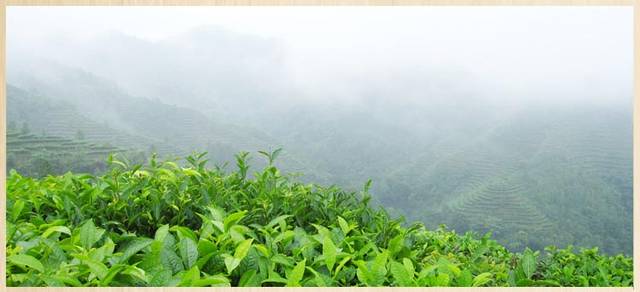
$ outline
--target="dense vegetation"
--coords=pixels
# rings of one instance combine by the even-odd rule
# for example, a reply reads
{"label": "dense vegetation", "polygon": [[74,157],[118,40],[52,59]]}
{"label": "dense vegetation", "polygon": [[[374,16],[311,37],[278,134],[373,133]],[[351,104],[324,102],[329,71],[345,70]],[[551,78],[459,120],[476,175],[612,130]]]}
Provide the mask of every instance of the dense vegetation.
{"label": "dense vegetation", "polygon": [[362,192],[348,192],[339,188],[300,183],[293,176],[282,174],[273,162],[279,152],[261,152],[267,159],[267,167],[250,175],[247,152],[236,156],[237,171],[227,172],[224,167],[207,168],[204,155],[189,156],[184,164],[152,158],[147,165],[136,165],[110,158],[108,172],[99,176],[70,173],[38,179],[23,176],[12,170],[7,182],[7,285],[12,286],[511,286],[632,286],[632,259],[622,255],[610,256],[600,253],[597,248],[576,250],[549,247],[542,251],[525,250],[521,253],[512,253],[486,235],[479,238],[472,233],[460,235],[443,227],[432,231],[417,223],[406,226],[400,219],[392,219],[385,210],[371,207],[370,182],[366,183]]}

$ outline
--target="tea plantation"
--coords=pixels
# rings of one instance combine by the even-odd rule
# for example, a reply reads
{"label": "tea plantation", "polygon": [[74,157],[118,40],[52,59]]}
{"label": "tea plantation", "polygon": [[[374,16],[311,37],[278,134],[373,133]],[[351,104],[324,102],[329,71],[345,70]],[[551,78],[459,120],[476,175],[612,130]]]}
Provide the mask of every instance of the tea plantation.
{"label": "tea plantation", "polygon": [[[7,182],[7,286],[409,286],[632,286],[632,258],[621,255],[605,255],[596,249],[549,248],[535,252],[527,248],[521,253],[512,253],[492,239],[490,235],[458,234],[443,227],[430,231],[421,224],[406,224],[400,219],[391,218],[384,209],[370,206],[370,180],[360,192],[348,192],[336,187],[300,183],[274,166],[274,160],[280,151],[261,152],[267,159],[267,167],[251,175],[245,152],[236,156],[236,171],[226,171],[223,167],[207,168],[204,154],[187,157],[186,162],[162,161],[153,156],[146,165],[136,165],[110,158],[107,171],[99,176],[70,173],[38,179],[24,176],[12,170]],[[472,194],[452,205],[452,209],[472,215],[473,209],[502,206],[495,210],[496,216],[510,216],[512,224],[525,224],[525,218],[516,218],[518,213],[542,228],[549,224],[545,216],[516,194],[520,186],[505,180],[488,180]]]}

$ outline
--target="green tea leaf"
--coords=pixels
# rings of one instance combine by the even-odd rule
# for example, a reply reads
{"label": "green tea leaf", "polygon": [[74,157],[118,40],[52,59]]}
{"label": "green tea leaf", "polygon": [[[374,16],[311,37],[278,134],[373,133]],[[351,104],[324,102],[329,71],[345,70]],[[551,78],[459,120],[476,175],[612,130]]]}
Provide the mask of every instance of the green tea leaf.
{"label": "green tea leaf", "polygon": [[184,264],[185,268],[189,269],[194,266],[198,259],[198,248],[196,243],[190,238],[183,238],[178,245],[178,249],[181,257]]}
{"label": "green tea leaf", "polygon": [[105,231],[97,228],[92,220],[89,220],[83,224],[80,228],[79,233],[79,243],[83,248],[88,249],[92,247],[96,242],[100,240]]}
{"label": "green tea leaf", "polygon": [[[14,203],[12,208],[8,210],[11,216],[11,221],[15,222],[18,219],[22,212],[25,206],[25,201],[19,200]],[[48,236],[44,236],[42,237],[46,237]]]}
{"label": "green tea leaf", "polygon": [[158,241],[164,241],[165,238],[169,232],[169,226],[167,225],[163,225],[157,229],[155,234],[155,238],[154,239]]}
{"label": "green tea leaf", "polygon": [[168,270],[172,271],[174,274],[183,270],[184,270],[184,266],[182,260],[171,247],[163,246],[160,252],[159,257],[163,266]]}
{"label": "green tea leaf", "polygon": [[232,225],[236,224],[238,222],[245,216],[246,212],[247,211],[240,211],[227,215],[225,218],[223,224],[224,228],[224,232],[228,232]]}
{"label": "green tea leaf", "polygon": [[103,280],[107,276],[109,269],[102,263],[94,260],[87,257],[82,258],[82,260],[83,264],[88,266],[90,271],[100,279]]}
{"label": "green tea leaf", "polygon": [[385,249],[385,251],[378,253],[371,266],[371,269],[375,277],[380,279],[384,279],[386,275],[387,271],[386,266],[388,255],[388,253]]}
{"label": "green tea leaf", "polygon": [[231,274],[233,270],[235,270],[241,262],[241,260],[229,255],[223,255],[224,257],[224,261],[227,271],[228,274]]}
{"label": "green tea leaf", "polygon": [[460,275],[460,276],[455,279],[458,286],[467,287],[469,287],[473,285],[473,277],[470,271],[468,270],[463,270]]}
{"label": "green tea leaf", "polygon": [[358,266],[357,275],[358,279],[367,285],[373,287],[380,286],[385,282],[387,272],[386,267],[387,256],[388,257],[387,251],[383,252],[379,252],[374,260],[369,262],[359,261],[354,262]]}
{"label": "green tea leaf", "polygon": [[292,215],[280,215],[269,222],[265,227],[269,229],[269,228],[273,228],[274,226],[278,224],[282,224],[282,222],[286,222],[286,219],[292,217]]}
{"label": "green tea leaf", "polygon": [[521,263],[523,271],[527,278],[530,279],[536,269],[536,259],[532,251],[527,249],[524,253],[522,259]]}
{"label": "green tea leaf", "polygon": [[404,234],[400,234],[395,237],[389,241],[389,244],[388,249],[390,254],[393,255],[401,251],[402,248],[404,243]]}
{"label": "green tea leaf", "polygon": [[44,238],[46,238],[50,236],[52,234],[56,232],[62,233],[66,234],[71,235],[71,231],[68,227],[64,226],[51,226],[53,227],[49,227],[45,232],[43,232],[41,236]]}
{"label": "green tea leaf", "polygon": [[342,231],[345,236],[351,231],[351,228],[349,224],[346,220],[339,216],[338,217],[338,222],[340,227]]}
{"label": "green tea leaf", "polygon": [[246,256],[250,248],[253,241],[253,239],[247,239],[242,242],[237,246],[234,254],[234,258],[241,260]]}
{"label": "green tea leaf", "polygon": [[230,283],[229,279],[222,275],[215,275],[211,276],[208,276],[204,278],[193,281],[191,286],[196,287],[229,287]]}
{"label": "green tea leaf", "polygon": [[441,287],[445,287],[449,285],[450,277],[449,275],[444,273],[441,273],[436,276],[436,280],[435,281],[434,286]]}
{"label": "green tea leaf", "polygon": [[171,279],[172,274],[170,270],[164,269],[159,269],[149,274],[150,278],[149,285],[153,287],[161,287],[166,286],[166,285]]}
{"label": "green tea leaf", "polygon": [[239,287],[256,287],[260,286],[260,281],[258,276],[256,270],[247,270],[241,277],[238,284]]}
{"label": "green tea leaf", "polygon": [[479,274],[475,277],[474,277],[472,286],[475,287],[483,286],[491,281],[492,274],[487,272]]}
{"label": "green tea leaf", "polygon": [[558,287],[562,286],[557,282],[552,280],[539,280],[523,279],[519,281],[518,280],[517,286],[522,287]]}
{"label": "green tea leaf", "polygon": [[183,274],[181,278],[181,282],[177,285],[181,287],[186,287],[193,286],[194,282],[200,279],[200,271],[197,266],[194,266],[188,270]]}
{"label": "green tea leaf", "polygon": [[147,238],[138,237],[131,240],[126,243],[118,252],[123,253],[117,260],[118,263],[125,263],[129,258],[145,248],[150,245],[154,242],[154,240]]}
{"label": "green tea leaf", "polygon": [[104,277],[100,282],[100,286],[108,286],[114,278],[116,276],[128,266],[121,264],[117,264],[109,268],[107,273]]}
{"label": "green tea leaf", "polygon": [[298,287],[300,286],[300,282],[304,276],[306,259],[297,263],[296,265],[288,275],[287,278],[287,287]]}
{"label": "green tea leaf", "polygon": [[412,287],[416,286],[414,279],[413,271],[406,268],[406,266],[395,261],[390,261],[390,270],[397,285],[403,287]]}
{"label": "green tea leaf", "polygon": [[175,231],[178,236],[179,240],[183,240],[184,238],[188,238],[196,242],[198,241],[198,237],[196,236],[195,232],[188,228],[181,226],[174,226],[170,228],[170,230]]}
{"label": "green tea leaf", "polygon": [[135,266],[126,266],[126,268],[120,273],[124,274],[129,275],[145,282],[149,282],[145,271]]}
{"label": "green tea leaf", "polygon": [[15,255],[7,256],[7,260],[11,263],[22,267],[27,267],[31,268],[40,272],[44,272],[44,267],[40,261],[32,256],[23,254],[19,254]]}
{"label": "green tea leaf", "polygon": [[113,252],[115,248],[115,244],[113,242],[110,238],[106,238],[105,243],[101,247],[96,249],[92,249],[89,253],[90,258],[99,262],[103,262],[104,259],[113,255]]}
{"label": "green tea leaf", "polygon": [[334,265],[335,265],[337,253],[337,249],[332,240],[330,236],[325,236],[323,242],[323,254],[325,261],[327,267],[329,271],[332,271]]}

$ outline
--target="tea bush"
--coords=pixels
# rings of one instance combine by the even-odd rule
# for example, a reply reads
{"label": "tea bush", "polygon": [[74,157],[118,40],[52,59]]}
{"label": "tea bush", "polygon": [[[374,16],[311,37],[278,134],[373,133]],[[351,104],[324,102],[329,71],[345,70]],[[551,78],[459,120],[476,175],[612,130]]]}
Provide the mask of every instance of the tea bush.
{"label": "tea bush", "polygon": [[237,171],[227,172],[221,167],[207,169],[204,154],[188,157],[184,167],[173,161],[160,161],[153,156],[144,167],[109,158],[109,172],[100,176],[72,174],[33,179],[12,171],[7,181],[7,286],[632,286],[632,259],[623,255],[609,256],[598,252],[598,248],[581,250],[549,248],[542,252],[527,249],[522,253],[512,253],[486,235],[480,237],[470,233],[460,235],[443,227],[430,231],[420,224],[405,225],[401,219],[390,218],[384,209],[370,206],[369,180],[361,192],[348,192],[333,186],[329,187],[302,183],[280,172],[273,164],[278,152],[259,152],[268,158],[268,166],[250,177],[247,152],[236,155]]}

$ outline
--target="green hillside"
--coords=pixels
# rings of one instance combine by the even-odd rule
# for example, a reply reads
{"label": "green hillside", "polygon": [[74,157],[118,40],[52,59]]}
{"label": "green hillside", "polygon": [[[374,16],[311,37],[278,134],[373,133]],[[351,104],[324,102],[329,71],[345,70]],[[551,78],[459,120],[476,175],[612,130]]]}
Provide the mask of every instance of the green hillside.
{"label": "green hillside", "polygon": [[[163,157],[184,156],[196,151],[207,151],[212,154],[212,165],[231,160],[236,152],[283,147],[287,151],[277,165],[286,171],[303,173],[300,181],[336,185],[347,190],[358,190],[360,182],[372,179],[372,204],[384,206],[391,214],[422,222],[430,229],[442,224],[459,231],[491,232],[498,242],[513,251],[521,251],[527,247],[540,251],[547,245],[595,247],[609,254],[625,253],[630,256],[632,249],[632,158],[631,111],[621,106],[588,106],[545,105],[515,107],[505,104],[491,104],[465,96],[464,92],[454,90],[439,98],[438,105],[376,102],[384,93],[371,93],[370,103],[352,107],[328,104],[288,105],[273,104],[269,109],[253,106],[238,108],[240,125],[231,124],[224,117],[232,114],[206,116],[203,112],[215,112],[215,109],[186,108],[163,103],[153,97],[134,97],[104,78],[73,68],[56,65],[38,65],[42,70],[25,70],[23,76],[14,72],[11,78],[20,88],[8,86],[8,124],[19,131],[25,123],[33,134],[74,139],[81,137],[97,145],[108,144],[118,148],[157,154]],[[262,160],[250,161],[254,167],[264,167]]]}
{"label": "green hillside", "polygon": [[[173,149],[167,149],[166,154],[182,156],[190,154],[195,149],[209,151],[231,160],[234,153],[243,150],[253,150],[275,148],[275,142],[260,132],[239,126],[213,122],[210,118],[196,110],[167,104],[151,97],[140,97],[130,95],[113,82],[80,69],[45,61],[25,62],[20,69],[11,70],[9,83],[32,95],[42,93],[43,98],[53,103],[64,103],[91,120],[100,123],[108,123],[111,128],[138,137],[143,137],[151,140],[144,143],[145,149],[152,143],[159,153],[165,151],[161,148],[170,145]],[[206,149],[213,145],[217,149]],[[16,97],[17,102],[22,98]],[[108,136],[108,132],[102,131]]]}
{"label": "green hillside", "polygon": [[[233,155],[240,151],[257,151],[261,149],[274,149],[282,145],[265,133],[248,126],[227,124],[195,110],[163,103],[158,100],[131,96],[109,81],[78,69],[46,63],[36,72],[30,71],[26,76],[13,78],[14,85],[7,85],[8,111],[8,124],[19,129],[26,123],[32,132],[74,138],[81,134],[87,140],[99,143],[108,143],[118,147],[143,151],[148,154],[155,153],[169,157],[190,155],[193,151],[207,151],[214,154],[218,163],[233,159]],[[288,153],[281,163],[287,170],[299,172],[314,169],[306,172],[309,180],[323,178],[324,182],[328,176],[325,171],[309,166],[315,163],[303,152],[297,151]],[[69,86],[69,84],[83,84],[83,86]],[[47,78],[54,73],[57,78]]]}
{"label": "green hillside", "polygon": [[16,170],[23,174],[35,177],[41,177],[49,175],[62,174],[69,171],[83,173],[101,173],[107,169],[105,158],[110,154],[117,153],[124,155],[135,161],[142,161],[144,157],[141,152],[116,147],[106,143],[101,144],[84,139],[72,139],[56,136],[41,135],[10,129],[7,135],[7,169]]}
{"label": "green hillside", "polygon": [[[434,228],[438,221],[459,230],[492,231],[496,239],[513,250],[520,250],[525,247],[540,249],[549,244],[560,245],[597,246],[607,252],[632,254],[632,211],[630,202],[632,198],[632,150],[630,113],[603,108],[576,108],[571,111],[559,110],[554,111],[529,109],[501,124],[497,124],[474,140],[455,139],[461,146],[441,149],[435,147],[405,164],[401,164],[381,181],[377,190],[382,203],[413,220],[420,220]],[[407,195],[397,196],[398,189]]]}
{"label": "green hillside", "polygon": [[[236,171],[226,172],[219,168],[208,169],[203,155],[187,158],[183,168],[171,161],[159,161],[153,156],[147,165],[131,165],[111,159],[109,170],[101,176],[67,174],[36,179],[12,172],[8,178],[7,225],[7,286],[559,286],[632,286],[632,259],[623,255],[607,256],[594,249],[573,250],[550,247],[541,252],[512,253],[486,235],[480,238],[472,233],[460,235],[442,228],[431,230],[418,223],[406,225],[399,219],[392,219],[384,209],[370,207],[369,183],[359,192],[347,192],[339,188],[300,183],[279,171],[272,163],[279,151],[262,153],[268,160],[267,167],[248,178],[247,153],[237,155]],[[495,181],[486,189],[491,195],[479,193],[479,197],[490,199],[495,196],[512,197],[515,190],[503,181]],[[526,214],[535,214],[531,206],[518,207]],[[541,215],[533,220],[545,220]]]}
{"label": "green hillside", "polygon": [[[424,132],[412,132],[402,119],[406,108],[386,109],[392,113],[398,111],[398,121],[390,122],[361,111],[354,112],[338,108],[297,108],[254,125],[249,121],[241,127],[217,123],[196,111],[141,98],[133,98],[120,91],[99,89],[103,81],[92,75],[70,74],[88,84],[83,91],[76,89],[65,92],[63,84],[33,86],[31,92],[8,86],[8,125],[16,132],[26,126],[33,135],[62,137],[75,140],[79,137],[98,146],[107,144],[118,148],[170,157],[187,155],[195,150],[208,150],[219,164],[231,159],[234,153],[244,150],[272,149],[282,144],[288,152],[278,164],[283,170],[303,173],[302,181],[337,185],[349,190],[358,188],[357,182],[373,179],[373,203],[383,205],[392,214],[423,222],[431,229],[443,224],[462,231],[491,232],[496,240],[513,251],[521,251],[526,247],[541,251],[546,245],[596,247],[610,254],[622,252],[631,255],[632,245],[631,197],[632,191],[630,113],[612,108],[530,108],[492,118],[490,112],[498,109],[476,106],[455,110],[479,121],[467,127],[444,124],[433,130],[432,113],[427,109],[415,109],[416,114],[425,111],[429,114],[412,127]],[[124,116],[109,124],[98,121],[100,116],[86,116],[88,109],[70,104],[84,95],[108,101],[112,95],[94,95],[102,90],[116,95],[120,108],[105,109]],[[16,157],[9,144],[8,160],[24,163],[17,170],[29,175],[45,175],[44,160]],[[65,159],[90,166],[73,169],[60,169],[53,173],[63,173],[68,170],[99,174],[104,168],[104,157],[91,158],[85,163],[78,157]],[[34,93],[43,91],[63,94],[50,97]],[[258,124],[273,130],[261,133]],[[251,162],[256,167],[265,166],[260,160]],[[53,161],[57,165],[76,165]],[[10,162],[8,170],[18,164]]]}
{"label": "green hillside", "polygon": [[122,129],[117,129],[105,122],[99,122],[80,112],[77,107],[70,103],[58,100],[7,84],[7,106],[12,109],[7,113],[8,126],[10,130],[21,131],[26,127],[30,133],[38,135],[47,135],[70,139],[76,139],[81,138],[85,141],[98,144],[108,144],[126,149],[148,150],[153,147],[155,151],[163,154],[176,152],[176,148],[161,141],[139,133],[132,134]]}

